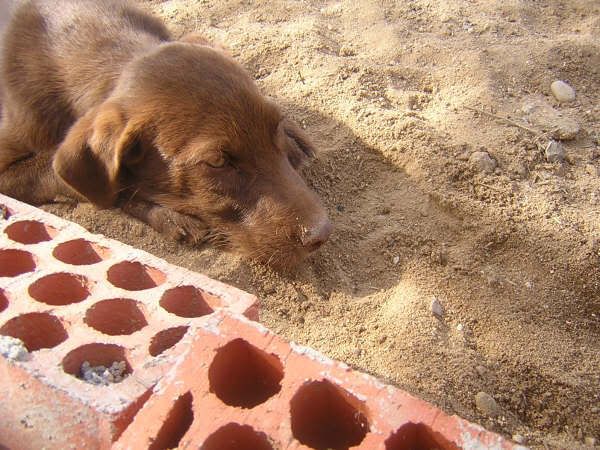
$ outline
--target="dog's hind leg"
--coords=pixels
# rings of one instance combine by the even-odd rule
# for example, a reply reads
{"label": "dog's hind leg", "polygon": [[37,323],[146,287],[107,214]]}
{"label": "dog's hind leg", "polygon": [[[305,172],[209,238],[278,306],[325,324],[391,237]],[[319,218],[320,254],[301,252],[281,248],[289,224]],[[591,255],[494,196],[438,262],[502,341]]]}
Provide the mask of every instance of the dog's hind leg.
{"label": "dog's hind leg", "polygon": [[11,197],[30,204],[37,205],[53,202],[57,196],[65,195],[63,196],[74,197],[76,194],[63,184],[54,173],[52,166],[52,151],[47,151],[32,155],[29,153],[24,153],[21,159],[14,161],[0,172],[0,192]]}
{"label": "dog's hind leg", "polygon": [[0,174],[4,172],[10,165],[20,160],[25,159],[28,157],[33,156],[33,152],[29,149],[13,136],[6,126],[2,126],[0,129]]}

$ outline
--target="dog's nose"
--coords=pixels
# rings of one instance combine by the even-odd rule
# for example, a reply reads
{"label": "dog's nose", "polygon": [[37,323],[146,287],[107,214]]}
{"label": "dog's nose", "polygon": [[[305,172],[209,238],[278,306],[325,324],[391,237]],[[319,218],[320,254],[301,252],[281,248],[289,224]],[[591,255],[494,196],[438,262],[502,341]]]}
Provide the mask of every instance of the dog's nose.
{"label": "dog's nose", "polygon": [[308,252],[312,252],[316,250],[324,244],[327,240],[332,232],[333,226],[328,218],[326,218],[318,223],[319,224],[308,229],[302,234],[301,241],[302,244]]}

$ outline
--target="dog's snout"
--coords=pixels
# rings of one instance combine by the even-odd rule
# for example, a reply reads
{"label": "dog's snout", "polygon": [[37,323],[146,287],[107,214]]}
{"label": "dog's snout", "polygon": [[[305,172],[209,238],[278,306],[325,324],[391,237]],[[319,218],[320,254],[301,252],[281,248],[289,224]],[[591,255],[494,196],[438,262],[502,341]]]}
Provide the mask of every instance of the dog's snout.
{"label": "dog's snout", "polygon": [[320,247],[327,241],[332,231],[333,226],[328,218],[325,218],[315,225],[309,228],[305,229],[301,236],[301,242],[304,248],[310,252],[317,250]]}

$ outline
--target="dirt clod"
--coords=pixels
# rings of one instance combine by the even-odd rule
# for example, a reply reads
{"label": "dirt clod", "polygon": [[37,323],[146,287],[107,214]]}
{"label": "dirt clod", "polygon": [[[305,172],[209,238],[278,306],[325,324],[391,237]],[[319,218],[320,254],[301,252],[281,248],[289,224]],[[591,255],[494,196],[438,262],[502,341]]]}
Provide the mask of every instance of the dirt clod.
{"label": "dirt clod", "polygon": [[81,368],[81,375],[83,380],[89,384],[100,385],[108,385],[112,383],[117,383],[122,381],[126,375],[126,361],[114,362],[108,367],[101,365],[95,366],[91,366],[88,361],[83,361]]}

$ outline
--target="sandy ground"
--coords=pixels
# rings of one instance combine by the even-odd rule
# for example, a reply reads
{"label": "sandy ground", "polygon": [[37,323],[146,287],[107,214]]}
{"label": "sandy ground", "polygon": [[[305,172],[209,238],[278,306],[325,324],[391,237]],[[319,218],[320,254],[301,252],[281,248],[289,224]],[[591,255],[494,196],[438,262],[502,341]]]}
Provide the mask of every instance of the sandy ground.
{"label": "sandy ground", "polygon": [[[144,249],[184,267],[200,271],[259,295],[263,302],[262,321],[277,332],[380,377],[455,413],[509,436],[519,434],[534,448],[581,448],[600,437],[600,5],[597,0],[533,0],[296,1],[174,0],[141,2],[166,20],[176,36],[195,29],[226,45],[251,72],[265,93],[274,97],[312,134],[322,153],[305,174],[328,206],[337,230],[327,246],[293,274],[283,275],[214,249],[190,249],[165,240],[145,226],[114,211],[95,211],[89,205],[45,207],[86,227]],[[563,163],[547,163],[543,150],[557,127],[567,156]],[[565,79],[577,91],[575,102],[560,105],[549,92],[551,81]],[[497,401],[498,415],[477,408],[474,397],[482,390]],[[490,174],[473,162],[472,152],[488,152]],[[435,297],[444,309],[441,318],[432,314],[431,303]]]}

